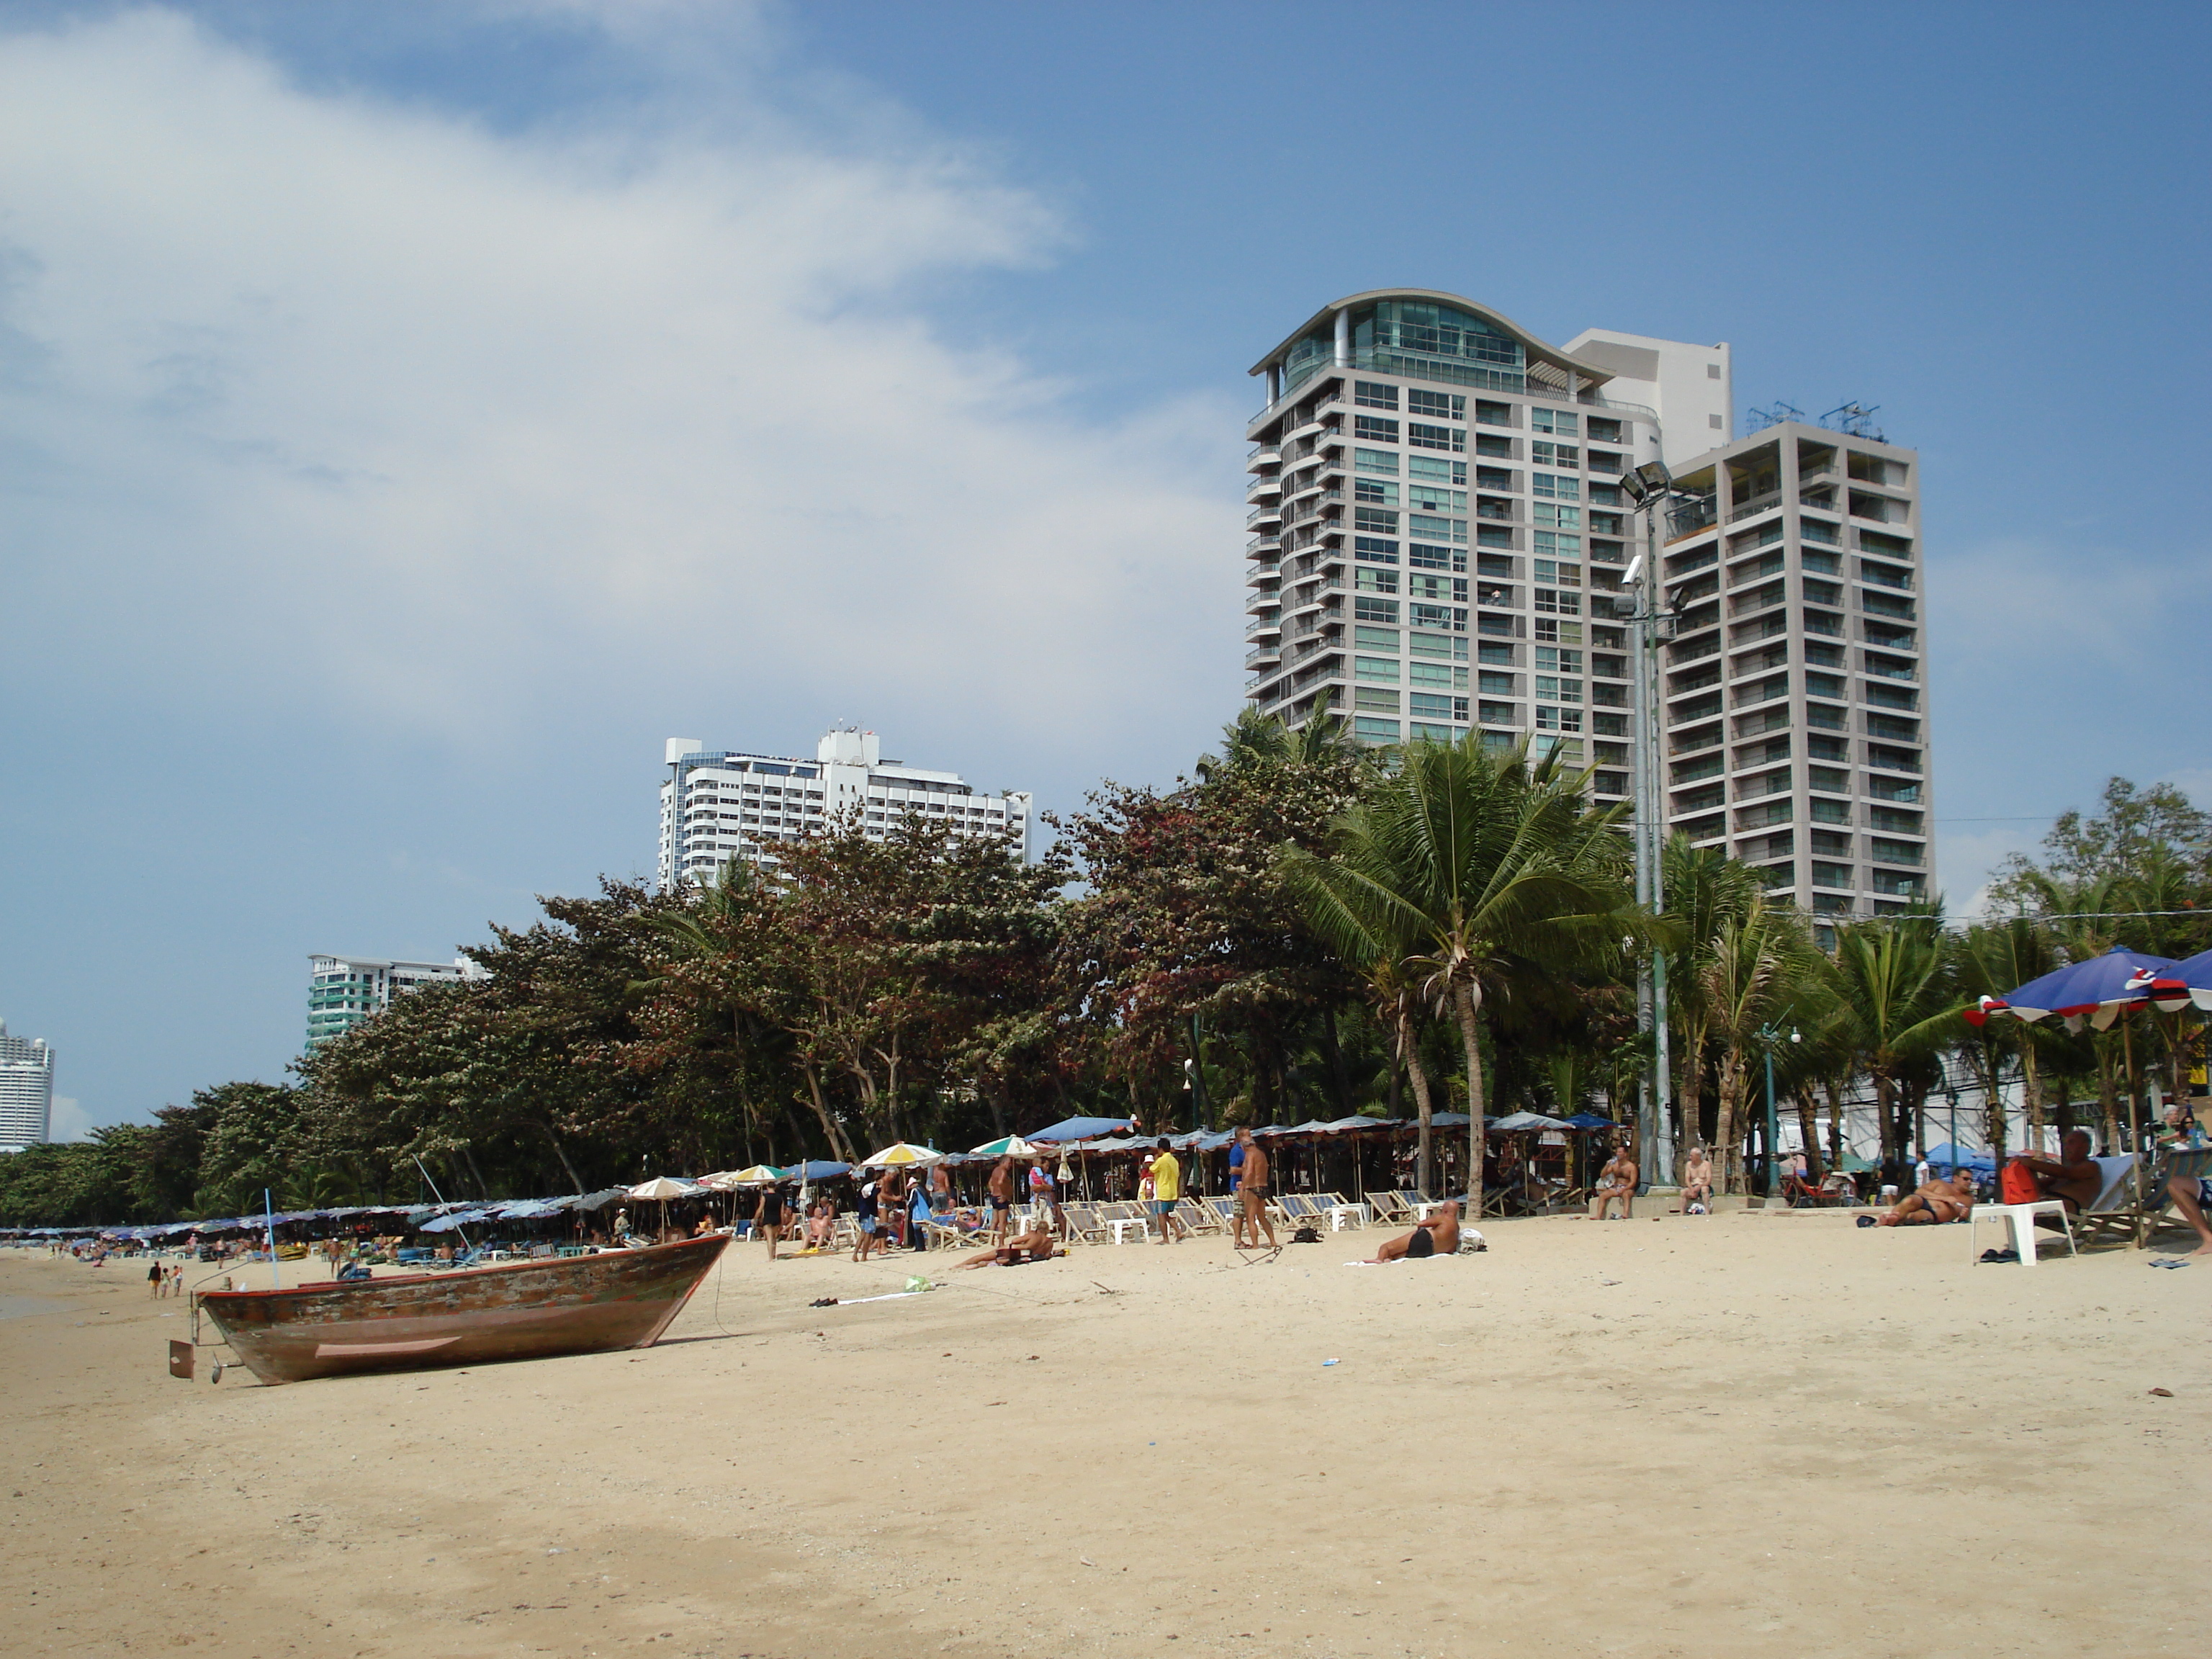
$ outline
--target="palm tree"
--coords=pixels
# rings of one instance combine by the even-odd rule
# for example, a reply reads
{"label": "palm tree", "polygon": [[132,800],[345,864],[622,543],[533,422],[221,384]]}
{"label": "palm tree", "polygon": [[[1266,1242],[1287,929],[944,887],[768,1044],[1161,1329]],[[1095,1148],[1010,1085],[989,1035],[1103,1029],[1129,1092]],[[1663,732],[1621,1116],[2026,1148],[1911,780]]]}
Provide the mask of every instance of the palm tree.
{"label": "palm tree", "polygon": [[1338,818],[1327,860],[1286,847],[1280,856],[1289,885],[1304,898],[1314,929],[1355,968],[1383,957],[1401,964],[1425,996],[1454,1010],[1464,1052],[1468,1094],[1470,1198],[1479,1203],[1486,1100],[1480,1044],[1482,1003],[1523,975],[1616,959],[1624,938],[1640,944],[1664,934],[1632,901],[1625,841],[1613,830],[1620,809],[1590,809],[1577,776],[1562,775],[1553,757],[1530,764],[1524,747],[1493,754],[1474,732],[1456,744],[1416,742],[1402,750],[1397,769],[1376,779],[1361,802]]}
{"label": "palm tree", "polygon": [[[1707,976],[1723,928],[1742,922],[1764,899],[1761,872],[1729,856],[1723,847],[1698,848],[1679,832],[1662,848],[1663,914],[1678,924],[1679,933],[1667,962],[1670,1026],[1676,1039],[1671,1078],[1656,1080],[1662,1099],[1672,1089],[1683,1135],[1697,1138],[1711,1014]],[[1653,1169],[1650,1178],[1662,1181],[1668,1172]]]}
{"label": "palm tree", "polygon": [[1874,1085],[1881,1121],[1881,1148],[1886,1162],[1902,1156],[1897,1109],[1901,1086],[1909,1091],[1917,1083],[1916,1063],[1936,1052],[1942,1040],[1936,1017],[1952,1010],[1951,989],[1946,981],[1940,927],[1934,915],[1905,915],[1838,926],[1830,970],[1834,988],[1850,1018],[1849,1037],[1857,1064]]}
{"label": "palm tree", "polygon": [[1813,952],[1795,911],[1769,908],[1763,896],[1755,896],[1745,914],[1722,921],[1704,957],[1698,985],[1704,1025],[1718,1046],[1717,1079],[1719,1102],[1717,1144],[1722,1191],[1739,1191],[1742,1173],[1742,1150],[1747,1130],[1743,1110],[1753,1057],[1769,1039],[1763,1036],[1794,1007]]}

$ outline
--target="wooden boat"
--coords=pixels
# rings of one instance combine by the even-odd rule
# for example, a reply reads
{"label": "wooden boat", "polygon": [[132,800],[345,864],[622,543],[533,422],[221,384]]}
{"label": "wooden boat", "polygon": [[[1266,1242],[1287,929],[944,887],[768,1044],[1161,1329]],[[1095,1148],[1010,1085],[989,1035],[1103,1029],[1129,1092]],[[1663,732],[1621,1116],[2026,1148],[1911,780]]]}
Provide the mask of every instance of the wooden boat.
{"label": "wooden boat", "polygon": [[648,1346],[659,1339],[730,1242],[727,1233],[660,1245],[426,1274],[309,1284],[297,1288],[201,1292],[194,1298],[242,1362],[269,1384],[349,1374],[428,1368]]}

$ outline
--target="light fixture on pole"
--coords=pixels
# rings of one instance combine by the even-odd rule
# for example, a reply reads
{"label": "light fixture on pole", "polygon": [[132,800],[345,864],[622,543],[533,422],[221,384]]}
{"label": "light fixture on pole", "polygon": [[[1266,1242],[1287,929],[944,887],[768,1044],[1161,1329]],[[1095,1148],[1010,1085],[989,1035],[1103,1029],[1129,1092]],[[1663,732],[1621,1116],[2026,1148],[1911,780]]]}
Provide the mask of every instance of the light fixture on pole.
{"label": "light fixture on pole", "polygon": [[[1770,1200],[1778,1195],[1778,1159],[1777,1156],[1778,1136],[1773,1059],[1774,1045],[1783,1035],[1778,1028],[1762,1025],[1757,1032],[1765,1047],[1765,1196]],[[1793,1027],[1787,1035],[1793,1044],[1802,1042],[1801,1031]]]}

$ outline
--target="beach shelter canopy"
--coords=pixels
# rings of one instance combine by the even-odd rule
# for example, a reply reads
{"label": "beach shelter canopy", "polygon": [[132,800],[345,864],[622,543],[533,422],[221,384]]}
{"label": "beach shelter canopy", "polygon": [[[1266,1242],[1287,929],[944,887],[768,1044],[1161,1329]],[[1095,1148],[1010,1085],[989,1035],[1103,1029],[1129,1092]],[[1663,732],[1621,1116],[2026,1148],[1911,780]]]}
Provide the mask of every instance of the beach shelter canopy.
{"label": "beach shelter canopy", "polygon": [[843,1162],[827,1160],[811,1160],[783,1168],[778,1173],[778,1178],[787,1181],[795,1180],[811,1183],[836,1178],[850,1173],[853,1166]]}
{"label": "beach shelter canopy", "polygon": [[1431,1120],[1431,1127],[1437,1128],[1456,1127],[1466,1127],[1470,1126],[1472,1120],[1468,1114],[1456,1112],[1433,1113]]}
{"label": "beach shelter canopy", "polygon": [[863,1160],[864,1168],[923,1167],[942,1161],[943,1155],[935,1150],[900,1141],[882,1149]]}
{"label": "beach shelter canopy", "polygon": [[491,1208],[460,1211],[434,1218],[423,1223],[418,1230],[426,1233],[453,1231],[478,1223],[495,1213]]}
{"label": "beach shelter canopy", "polygon": [[1528,1111],[1519,1111],[1492,1121],[1486,1126],[1491,1133],[1516,1133],[1541,1129],[1559,1129],[1569,1127],[1565,1121]]}
{"label": "beach shelter canopy", "polygon": [[627,1194],[633,1200],[665,1201],[702,1195],[707,1189],[689,1181],[663,1176],[654,1178],[629,1188]]}
{"label": "beach shelter canopy", "polygon": [[1332,1133],[1357,1133],[1392,1129],[1401,1127],[1402,1120],[1356,1115],[1333,1121],[1320,1126],[1322,1131]]}
{"label": "beach shelter canopy", "polygon": [[2126,1007],[2148,1000],[2152,980],[2180,966],[2172,961],[2116,947],[2103,955],[2055,970],[1996,999],[1984,998],[1977,1007],[1965,1011],[1969,1022],[1978,1024],[1992,1014],[2005,1013],[2031,1022],[2054,1016],[2063,1019],[2070,1030],[2079,1031],[2085,1018],[2099,1030],[2108,1030]]}
{"label": "beach shelter canopy", "polygon": [[1133,1119],[1089,1116],[1070,1118],[1033,1133],[1025,1138],[1031,1143],[1062,1143],[1095,1139],[1102,1137],[1133,1131],[1135,1126]]}
{"label": "beach shelter canopy", "polygon": [[1039,1149],[1017,1133],[999,1138],[971,1150],[975,1155],[994,1158],[1006,1157],[1022,1158],[1033,1158],[1039,1155]]}
{"label": "beach shelter canopy", "polygon": [[1962,1167],[1983,1173],[1994,1173],[1996,1165],[1990,1152],[1956,1146],[1946,1142],[1924,1152],[1925,1161],[1933,1168],[1957,1169]]}
{"label": "beach shelter canopy", "polygon": [[1566,1127],[1581,1130],[1617,1127],[1613,1119],[1588,1112],[1580,1112],[1564,1121]]}

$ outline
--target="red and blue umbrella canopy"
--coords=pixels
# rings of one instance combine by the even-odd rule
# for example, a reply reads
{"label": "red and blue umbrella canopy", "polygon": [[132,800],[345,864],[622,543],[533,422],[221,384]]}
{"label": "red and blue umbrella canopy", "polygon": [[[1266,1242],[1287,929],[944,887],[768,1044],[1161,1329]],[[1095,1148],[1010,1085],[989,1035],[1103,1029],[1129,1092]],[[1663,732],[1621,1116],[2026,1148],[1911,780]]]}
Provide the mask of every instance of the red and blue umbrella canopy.
{"label": "red and blue umbrella canopy", "polygon": [[2002,998],[1984,997],[1976,1007],[1965,1012],[1967,1020],[1978,1025],[1992,1014],[2005,1013],[2031,1022],[2055,1016],[2063,1019],[2070,1030],[2078,1031],[2085,1019],[2098,1030],[2107,1030],[2126,1008],[2151,1000],[2153,984],[2180,965],[2170,960],[2115,947],[2105,954],[2058,969],[2021,986]]}
{"label": "red and blue umbrella canopy", "polygon": [[2142,989],[2154,1006],[2164,1012],[2176,1012],[2192,1006],[2202,1011],[2212,1012],[2212,951],[2206,951],[2172,964],[2148,977]]}

